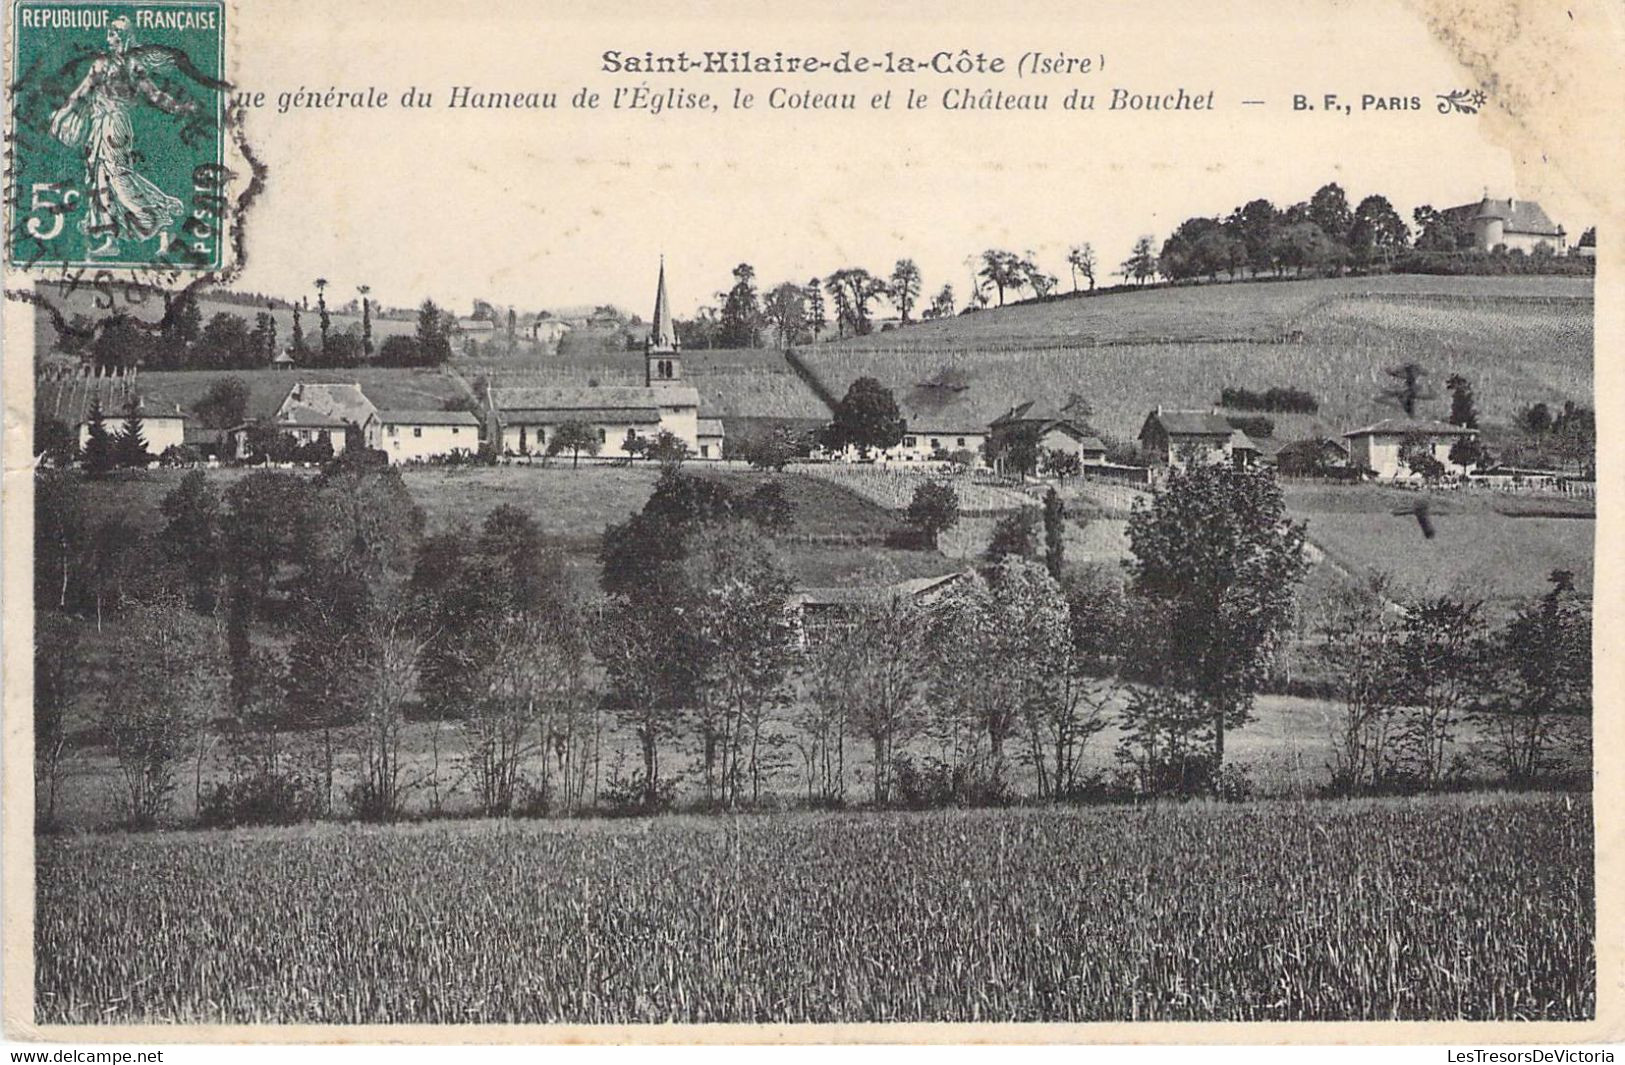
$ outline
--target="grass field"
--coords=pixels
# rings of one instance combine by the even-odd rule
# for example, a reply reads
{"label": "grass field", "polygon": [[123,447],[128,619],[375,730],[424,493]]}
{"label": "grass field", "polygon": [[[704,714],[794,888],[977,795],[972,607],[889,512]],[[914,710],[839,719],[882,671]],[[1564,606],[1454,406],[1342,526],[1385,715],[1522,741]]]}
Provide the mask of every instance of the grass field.
{"label": "grass field", "polygon": [[1595,1014],[1593,846],[1589,803],[1569,796],[1480,795],[1403,800],[841,815],[791,815],[585,823],[472,822],[368,829],[348,826],[39,840],[36,865],[36,1022],[46,1023],[237,1022],[368,1023],[1583,1019]]}

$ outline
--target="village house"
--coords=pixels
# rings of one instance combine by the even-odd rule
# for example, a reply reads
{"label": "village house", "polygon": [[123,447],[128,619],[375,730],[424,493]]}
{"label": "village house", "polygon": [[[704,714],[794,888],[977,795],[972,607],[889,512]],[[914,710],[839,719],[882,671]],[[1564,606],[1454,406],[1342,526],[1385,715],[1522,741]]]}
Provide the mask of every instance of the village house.
{"label": "village house", "polygon": [[459,454],[470,455],[478,451],[480,423],[475,414],[466,411],[426,410],[390,410],[375,411],[364,427],[364,437],[368,447],[385,453],[391,463],[422,461]]}
{"label": "village house", "polygon": [[1502,246],[1508,251],[1519,250],[1529,254],[1543,246],[1555,255],[1567,254],[1567,238],[1563,227],[1552,222],[1538,202],[1511,198],[1505,200],[1493,199],[1486,195],[1480,202],[1449,208],[1439,212],[1447,219],[1470,229],[1475,250],[1488,252]]}
{"label": "village house", "polygon": [[1356,468],[1367,470],[1382,479],[1412,478],[1416,476],[1400,457],[1402,448],[1408,440],[1425,449],[1440,462],[1448,473],[1461,474],[1466,472],[1464,467],[1450,460],[1449,452],[1460,439],[1477,437],[1477,430],[1436,421],[1392,418],[1343,434],[1349,442],[1349,464]]}
{"label": "village house", "polygon": [[1166,410],[1160,406],[1148,415],[1139,434],[1140,447],[1156,464],[1178,469],[1197,464],[1227,464],[1239,469],[1255,466],[1264,452],[1245,432],[1232,426],[1226,418],[1216,410]]}
{"label": "village house", "polygon": [[[268,421],[270,427],[293,438],[301,447],[326,440],[334,455],[342,454],[348,444],[348,435],[352,429],[359,434],[377,409],[361,390],[359,384],[343,383],[299,382],[292,385]],[[252,423],[245,423],[226,429],[227,452],[237,459],[247,458],[250,433],[256,426]]]}
{"label": "village house", "polygon": [[967,570],[936,576],[910,579],[879,587],[832,586],[803,588],[792,595],[789,602],[796,642],[803,650],[816,646],[831,633],[851,625],[855,615],[864,605],[902,599],[926,610],[938,604],[972,572]]}
{"label": "village house", "polygon": [[1330,438],[1320,437],[1292,441],[1282,446],[1273,457],[1279,473],[1290,476],[1311,476],[1325,474],[1329,471],[1346,470],[1349,466],[1349,449],[1339,441]]}
{"label": "village house", "polygon": [[1091,412],[1081,397],[1074,393],[1059,405],[1047,400],[1030,401],[1017,405],[994,420],[989,427],[990,434],[995,436],[1009,432],[1024,432],[1033,434],[1039,457],[1055,450],[1076,455],[1084,466],[1093,466],[1105,463],[1106,445],[1091,429],[1086,421]]}
{"label": "village house", "polygon": [[626,444],[633,439],[653,440],[665,431],[684,443],[692,455],[702,459],[721,459],[725,434],[721,419],[701,416],[699,391],[684,380],[680,351],[670,307],[662,262],[658,282],[653,321],[645,345],[645,384],[641,386],[562,386],[494,388],[490,390],[490,435],[501,455],[543,455],[560,426],[568,422],[586,423],[597,434],[601,457],[627,458]]}
{"label": "village house", "polygon": [[537,318],[530,326],[529,334],[532,341],[550,352],[556,352],[563,337],[573,329],[568,323],[556,318]]}
{"label": "village house", "polygon": [[[172,410],[156,409],[149,406],[140,398],[138,405],[147,452],[155,457],[160,456],[167,447],[185,444],[185,432],[189,416],[176,407]],[[103,408],[104,426],[110,435],[116,436],[126,431],[128,423],[123,407],[116,410]],[[88,408],[78,425],[78,438],[81,451],[88,444],[90,432],[90,419]]]}

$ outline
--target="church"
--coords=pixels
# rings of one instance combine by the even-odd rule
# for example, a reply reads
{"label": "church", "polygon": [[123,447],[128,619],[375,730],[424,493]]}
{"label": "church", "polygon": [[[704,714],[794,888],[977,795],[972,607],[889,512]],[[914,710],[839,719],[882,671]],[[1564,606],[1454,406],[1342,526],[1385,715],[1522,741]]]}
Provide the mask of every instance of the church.
{"label": "church", "polygon": [[514,387],[490,389],[491,433],[499,454],[514,456],[542,455],[559,427],[568,422],[585,422],[597,432],[601,457],[622,458],[629,455],[625,445],[633,439],[653,440],[666,431],[687,445],[691,456],[704,460],[721,460],[725,433],[720,418],[701,416],[699,391],[686,381],[661,261],[652,325],[644,345],[644,385]]}

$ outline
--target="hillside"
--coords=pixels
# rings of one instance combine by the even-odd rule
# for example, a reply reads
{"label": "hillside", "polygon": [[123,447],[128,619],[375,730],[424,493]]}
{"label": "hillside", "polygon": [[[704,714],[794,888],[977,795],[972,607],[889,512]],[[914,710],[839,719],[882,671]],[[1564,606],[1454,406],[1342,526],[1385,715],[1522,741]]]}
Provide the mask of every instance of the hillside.
{"label": "hillside", "polygon": [[1280,437],[1343,431],[1394,413],[1379,400],[1387,368],[1412,360],[1424,366],[1436,391],[1452,372],[1470,378],[1484,419],[1503,423],[1533,401],[1591,403],[1593,325],[1590,281],[1570,278],[1450,278],[1396,275],[1374,277],[1176,287],[1068,298],[990,310],[807,349],[800,357],[838,395],[858,376],[874,376],[891,386],[910,415],[982,422],[1027,399],[1078,392],[1095,409],[1095,428],[1119,438],[1132,437],[1153,406],[1210,408],[1226,385],[1262,390],[1275,386],[1307,389],[1321,401],[1319,417],[1278,418]]}

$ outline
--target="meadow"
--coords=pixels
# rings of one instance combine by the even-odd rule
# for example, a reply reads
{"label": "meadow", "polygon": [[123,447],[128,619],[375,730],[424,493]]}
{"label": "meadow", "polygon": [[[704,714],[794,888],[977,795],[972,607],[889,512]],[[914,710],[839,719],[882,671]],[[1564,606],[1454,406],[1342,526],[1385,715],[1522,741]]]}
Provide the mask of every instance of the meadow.
{"label": "meadow", "polygon": [[35,1018],[38,1023],[640,1023],[940,1021],[1583,1019],[1595,1015],[1593,835],[1587,799],[1550,793],[1377,800],[647,819],[617,822],[476,822],[39,839],[36,855]]}

